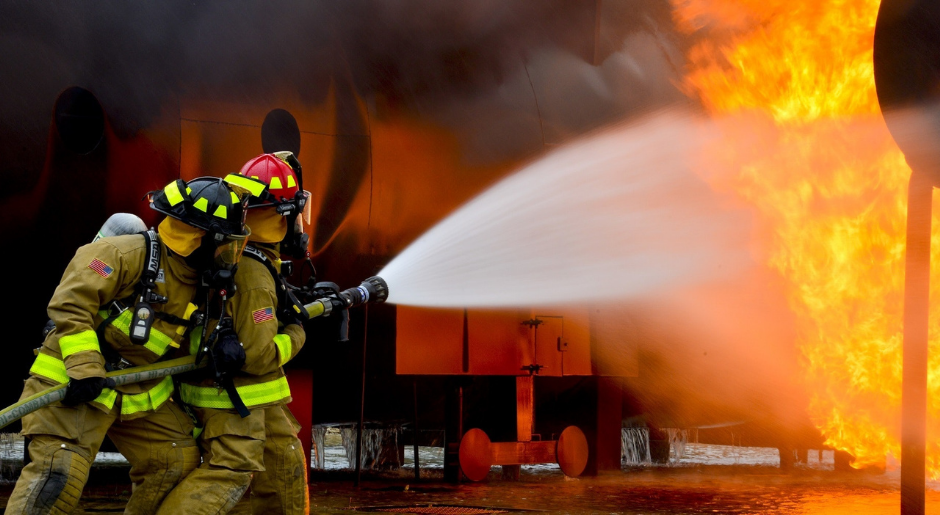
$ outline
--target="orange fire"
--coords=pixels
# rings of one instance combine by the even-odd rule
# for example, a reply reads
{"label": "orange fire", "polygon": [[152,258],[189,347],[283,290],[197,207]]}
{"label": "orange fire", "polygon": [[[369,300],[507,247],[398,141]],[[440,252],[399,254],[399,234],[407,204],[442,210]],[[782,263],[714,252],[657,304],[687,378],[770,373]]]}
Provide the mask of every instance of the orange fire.
{"label": "orange fire", "polygon": [[[753,204],[761,215],[763,261],[787,279],[789,302],[796,315],[806,388],[812,393],[808,413],[831,446],[854,455],[856,467],[885,465],[888,454],[899,459],[902,323],[907,186],[910,170],[883,122],[876,97],[872,62],[873,34],[879,6],[878,0],[673,0],[674,16],[680,28],[698,41],[687,53],[689,71],[683,85],[727,131],[720,148],[711,149],[731,173],[715,183],[715,187],[727,187]],[[927,464],[930,477],[940,477],[940,398],[938,333],[931,329]],[[937,288],[940,283],[940,233],[934,220],[931,328],[940,322]]]}

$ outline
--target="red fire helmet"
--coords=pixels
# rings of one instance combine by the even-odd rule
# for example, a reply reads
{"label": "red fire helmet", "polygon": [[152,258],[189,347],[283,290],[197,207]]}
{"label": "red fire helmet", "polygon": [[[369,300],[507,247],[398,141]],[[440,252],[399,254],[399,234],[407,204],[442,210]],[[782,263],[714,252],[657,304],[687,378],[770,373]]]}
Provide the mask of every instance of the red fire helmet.
{"label": "red fire helmet", "polygon": [[299,190],[298,181],[292,168],[286,163],[273,154],[262,154],[247,162],[240,170],[240,175],[257,179],[269,185],[268,190],[275,199],[268,198],[252,197],[248,207],[255,207],[293,200]]}

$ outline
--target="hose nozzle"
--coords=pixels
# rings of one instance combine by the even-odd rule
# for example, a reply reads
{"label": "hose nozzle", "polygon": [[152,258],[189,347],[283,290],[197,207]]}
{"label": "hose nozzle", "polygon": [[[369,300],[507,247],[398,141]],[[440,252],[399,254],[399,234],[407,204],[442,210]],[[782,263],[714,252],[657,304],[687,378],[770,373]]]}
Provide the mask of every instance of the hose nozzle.
{"label": "hose nozzle", "polygon": [[338,294],[347,303],[346,308],[357,306],[369,302],[380,303],[385,301],[388,296],[388,286],[384,279],[377,276],[373,276],[365,280],[357,287],[344,290]]}
{"label": "hose nozzle", "polygon": [[335,309],[347,309],[367,303],[382,303],[388,298],[388,286],[385,280],[375,275],[365,280],[359,285],[316,300],[303,306],[309,318],[314,318],[320,316],[327,316]]}

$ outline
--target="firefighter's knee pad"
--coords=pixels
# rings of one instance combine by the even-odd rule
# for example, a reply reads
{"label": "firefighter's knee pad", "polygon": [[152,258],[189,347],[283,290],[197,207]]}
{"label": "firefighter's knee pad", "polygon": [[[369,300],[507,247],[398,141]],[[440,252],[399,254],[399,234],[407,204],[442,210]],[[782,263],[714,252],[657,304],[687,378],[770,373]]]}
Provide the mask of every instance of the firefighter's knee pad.
{"label": "firefighter's knee pad", "polygon": [[125,514],[142,515],[149,515],[154,513],[172,489],[177,485],[191,472],[199,466],[200,454],[198,447],[194,444],[186,446],[167,444],[152,449],[154,456],[146,465],[146,471],[142,477],[142,481],[134,485],[134,489],[125,509]]}
{"label": "firefighter's knee pad", "polygon": [[80,454],[62,444],[58,447],[48,446],[49,457],[47,463],[40,472],[40,476],[35,482],[28,500],[26,513],[31,514],[35,513],[64,514],[71,513],[77,506],[83,489],[87,480],[90,468],[90,461]]}

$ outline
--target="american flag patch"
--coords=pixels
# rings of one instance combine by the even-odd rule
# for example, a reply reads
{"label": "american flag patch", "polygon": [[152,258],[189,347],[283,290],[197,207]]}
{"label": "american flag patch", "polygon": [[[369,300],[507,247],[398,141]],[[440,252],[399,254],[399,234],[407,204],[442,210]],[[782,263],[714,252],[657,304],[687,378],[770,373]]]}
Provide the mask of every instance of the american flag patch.
{"label": "american flag patch", "polygon": [[274,313],[272,307],[265,308],[259,309],[252,313],[253,320],[255,324],[257,324],[272,320],[274,319]]}
{"label": "american flag patch", "polygon": [[109,277],[113,273],[114,269],[99,259],[95,258],[88,266],[88,268],[92,269],[101,276],[105,278]]}

